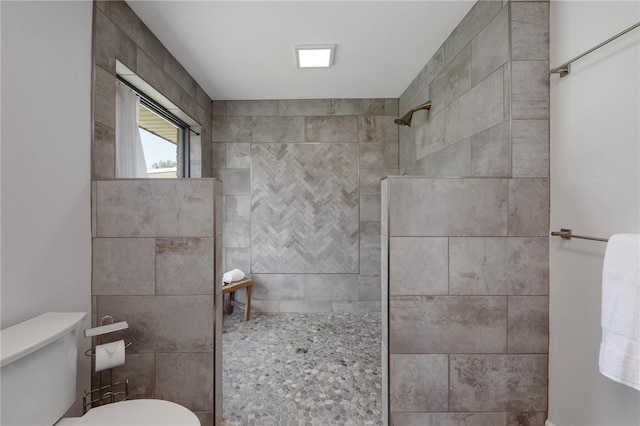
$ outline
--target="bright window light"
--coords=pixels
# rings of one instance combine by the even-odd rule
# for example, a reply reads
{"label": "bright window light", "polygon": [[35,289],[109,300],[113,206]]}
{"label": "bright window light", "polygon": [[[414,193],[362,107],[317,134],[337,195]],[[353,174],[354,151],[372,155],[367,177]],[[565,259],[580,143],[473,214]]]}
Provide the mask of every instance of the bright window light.
{"label": "bright window light", "polygon": [[327,68],[332,66],[335,45],[306,45],[302,46],[295,46],[297,64],[299,68],[316,68],[323,67]]}

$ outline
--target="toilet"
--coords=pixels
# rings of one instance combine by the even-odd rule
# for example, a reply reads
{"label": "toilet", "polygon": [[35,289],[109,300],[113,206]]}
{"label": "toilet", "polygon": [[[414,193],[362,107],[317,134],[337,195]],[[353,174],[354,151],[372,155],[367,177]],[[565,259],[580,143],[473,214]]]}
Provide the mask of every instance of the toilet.
{"label": "toilet", "polygon": [[0,424],[10,426],[54,425],[59,426],[201,426],[197,416],[185,407],[169,401],[150,399],[126,400],[93,408],[80,418],[62,418],[76,398],[77,348],[78,329],[85,317],[86,313],[47,313],[0,331],[1,354],[0,381],[2,385]]}

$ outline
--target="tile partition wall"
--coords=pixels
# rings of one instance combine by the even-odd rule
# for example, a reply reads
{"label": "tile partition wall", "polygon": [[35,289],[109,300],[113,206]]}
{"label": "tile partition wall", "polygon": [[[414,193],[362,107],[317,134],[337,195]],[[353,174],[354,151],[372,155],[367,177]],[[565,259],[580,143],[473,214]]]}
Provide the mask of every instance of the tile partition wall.
{"label": "tile partition wall", "polygon": [[93,187],[94,200],[92,288],[94,321],[108,314],[118,321],[127,321],[130,327],[124,338],[131,343],[125,365],[114,369],[115,379],[128,377],[131,385],[131,398],[157,398],[177,402],[196,412],[203,425],[209,425],[220,424],[222,407],[214,407],[214,393],[221,402],[221,360],[215,358],[215,348],[220,347],[222,332],[221,287],[214,284],[221,281],[221,224],[213,218],[221,216],[222,190],[220,182],[212,179],[173,180],[169,179],[137,180],[94,180]]}
{"label": "tile partition wall", "polygon": [[221,344],[221,309],[215,309],[214,302],[221,301],[221,290],[213,284],[221,281],[220,277],[214,279],[214,260],[217,274],[221,271],[221,234],[221,223],[214,227],[214,207],[221,209],[222,199],[214,201],[214,191],[222,191],[220,184],[207,179],[156,181],[112,180],[115,176],[115,112],[116,60],[122,63],[201,124],[202,176],[211,176],[211,99],[127,5],[123,0],[110,1],[94,1],[93,38],[93,108],[92,173],[94,191],[92,196],[93,232],[92,312],[94,325],[103,314],[130,322],[133,345],[129,348],[126,366],[115,369],[117,377],[127,376],[131,381],[133,398],[154,397],[176,401],[195,411],[203,425],[221,424],[222,406],[214,406],[214,400],[221,405],[221,359],[214,359],[214,346]]}
{"label": "tile partition wall", "polygon": [[382,288],[383,314],[383,398],[385,422],[402,426],[449,423],[493,426],[544,425],[547,407],[548,318],[549,139],[548,1],[479,1],[404,92],[399,101],[400,113],[431,98],[432,111],[415,113],[412,127],[400,130],[400,172],[421,177],[395,177],[384,180],[382,190]]}
{"label": "tile partition wall", "polygon": [[397,99],[319,99],[309,100],[218,101],[213,103],[213,174],[224,182],[225,193],[223,254],[225,270],[239,268],[252,275],[255,284],[252,295],[252,309],[266,312],[380,311],[380,178],[398,173],[398,128],[392,121],[398,115]]}
{"label": "tile partition wall", "polygon": [[210,158],[211,99],[137,16],[123,0],[113,1],[94,1],[94,36],[93,45],[94,67],[94,133],[92,151],[92,177],[96,179],[115,177],[115,119],[116,59],[156,89],[201,125],[202,166],[201,177],[211,177]]}

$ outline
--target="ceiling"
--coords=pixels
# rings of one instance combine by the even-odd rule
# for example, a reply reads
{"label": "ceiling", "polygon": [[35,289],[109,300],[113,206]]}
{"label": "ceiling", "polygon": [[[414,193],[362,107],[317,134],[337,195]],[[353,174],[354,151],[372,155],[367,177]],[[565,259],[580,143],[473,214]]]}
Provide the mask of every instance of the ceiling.
{"label": "ceiling", "polygon": [[[476,0],[415,1],[304,1],[216,1],[160,1],[128,0],[127,3],[213,100],[302,99],[338,98],[398,98],[471,8]],[[327,69],[297,69],[294,53],[295,44],[336,44],[334,67]]]}

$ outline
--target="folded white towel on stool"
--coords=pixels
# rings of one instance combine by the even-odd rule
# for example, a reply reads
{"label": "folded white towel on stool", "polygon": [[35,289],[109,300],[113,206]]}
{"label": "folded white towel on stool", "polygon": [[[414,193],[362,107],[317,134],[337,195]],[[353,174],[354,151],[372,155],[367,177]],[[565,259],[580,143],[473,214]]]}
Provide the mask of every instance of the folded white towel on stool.
{"label": "folded white towel on stool", "polygon": [[601,315],[602,337],[599,360],[599,371],[605,376],[617,382],[631,387],[640,390],[640,235],[634,234],[616,234],[610,238],[606,248],[603,267],[602,290],[602,311]]}
{"label": "folded white towel on stool", "polygon": [[236,268],[223,274],[223,280],[222,278],[223,284],[226,283],[230,283],[236,281],[242,280],[245,276],[245,274],[240,270]]}

